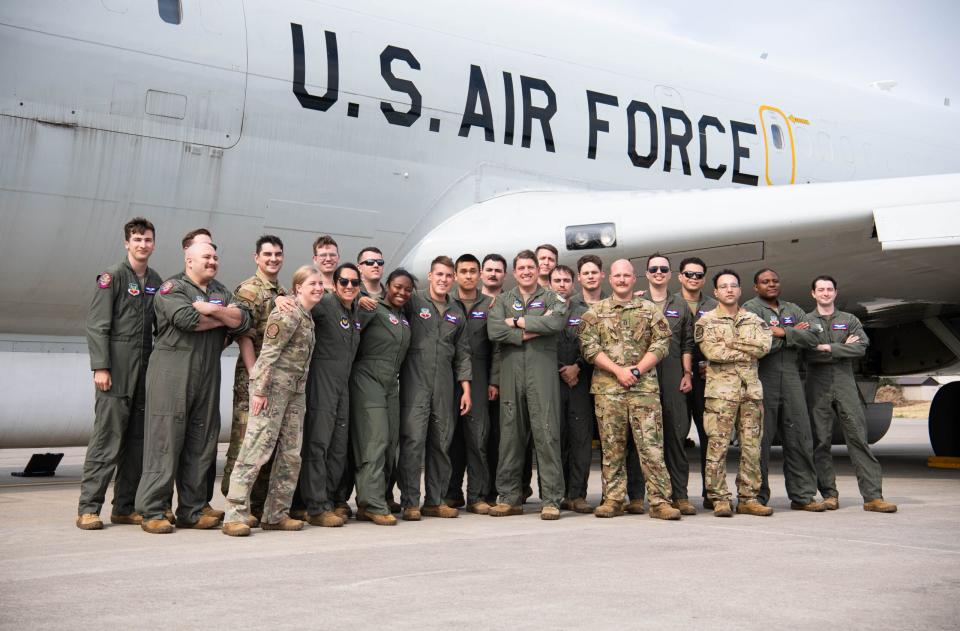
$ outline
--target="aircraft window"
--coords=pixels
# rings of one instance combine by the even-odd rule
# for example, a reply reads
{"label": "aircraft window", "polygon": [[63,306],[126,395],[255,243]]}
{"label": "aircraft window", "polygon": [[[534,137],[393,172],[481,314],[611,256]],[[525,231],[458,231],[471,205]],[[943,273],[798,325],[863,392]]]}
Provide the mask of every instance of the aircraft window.
{"label": "aircraft window", "polygon": [[777,150],[783,150],[783,136],[782,131],[779,125],[773,124],[771,128],[773,144]]}
{"label": "aircraft window", "polygon": [[158,9],[160,17],[165,22],[170,24],[179,25],[182,20],[182,13],[181,0],[158,0]]}

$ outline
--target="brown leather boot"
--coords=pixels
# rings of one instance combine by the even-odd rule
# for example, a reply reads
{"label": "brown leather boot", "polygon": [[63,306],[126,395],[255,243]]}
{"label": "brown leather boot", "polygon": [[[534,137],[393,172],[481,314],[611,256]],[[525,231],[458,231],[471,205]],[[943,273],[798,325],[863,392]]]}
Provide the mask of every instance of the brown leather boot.
{"label": "brown leather boot", "polygon": [[440,504],[438,505],[423,505],[420,511],[422,516],[445,518],[457,518],[459,515],[459,511],[445,504]]}
{"label": "brown leather boot", "polygon": [[774,511],[771,507],[765,506],[757,500],[747,500],[745,501],[738,501],[736,511],[738,514],[742,514],[758,516],[771,516]]}
{"label": "brown leather boot", "polygon": [[103,529],[104,524],[98,514],[88,513],[78,516],[75,523],[78,528],[82,530],[98,530]]}
{"label": "brown leather boot", "polygon": [[288,516],[284,516],[279,522],[273,523],[261,522],[261,528],[264,530],[289,531],[298,531],[303,529],[304,524],[303,520],[293,519]]}
{"label": "brown leather boot", "polygon": [[465,506],[466,504],[465,500],[461,497],[459,498],[447,498],[443,500],[443,504],[451,508],[457,509]]}
{"label": "brown leather boot", "polygon": [[565,498],[560,502],[560,507],[562,510],[566,510],[570,511],[574,510],[573,507],[573,500]]}
{"label": "brown leather boot", "polygon": [[353,511],[349,505],[345,502],[337,502],[333,512],[339,516],[345,521],[353,516]]}
{"label": "brown leather boot", "polygon": [[490,508],[488,514],[490,516],[499,517],[517,515],[523,515],[523,510],[522,505],[513,505],[501,502],[500,502]]}
{"label": "brown leather boot", "polygon": [[633,499],[635,500],[630,500],[625,509],[627,513],[633,514],[637,515],[644,514],[644,507],[643,500]]}
{"label": "brown leather boot", "polygon": [[309,512],[305,509],[301,509],[297,510],[291,510],[288,515],[292,518],[301,520],[306,522],[309,518]]}
{"label": "brown leather boot", "polygon": [[388,499],[387,504],[389,509],[392,514],[400,514],[402,510],[401,504],[392,499]]}
{"label": "brown leather boot", "polygon": [[568,509],[581,514],[590,514],[594,512],[595,508],[584,499],[586,498],[575,498],[571,503],[571,507],[572,508]]}
{"label": "brown leather boot", "polygon": [[202,515],[196,522],[188,523],[178,520],[177,527],[184,529],[198,529],[202,530],[207,529],[212,529],[220,526],[221,520],[213,515]]}
{"label": "brown leather boot", "polygon": [[649,515],[651,518],[667,520],[681,520],[681,511],[678,509],[665,502],[655,504],[651,504]]}
{"label": "brown leather boot", "polygon": [[142,522],[142,515],[136,512],[124,515],[116,514],[111,514],[110,518],[111,524],[126,525],[140,525]]}
{"label": "brown leather boot", "polygon": [[672,502],[672,506],[680,511],[680,515],[696,515],[697,511],[693,504],[687,499],[677,499]]}
{"label": "brown leather boot", "polygon": [[480,499],[480,501],[470,504],[466,508],[466,510],[471,513],[481,515],[486,515],[489,513],[491,506],[486,502]]}
{"label": "brown leather boot", "polygon": [[332,511],[325,511],[319,514],[310,515],[306,522],[313,526],[326,527],[342,527],[345,522],[342,518]]}
{"label": "brown leather boot", "polygon": [[164,511],[164,517],[171,525],[175,525],[176,521],[175,515],[173,511],[168,509]]}
{"label": "brown leather boot", "polygon": [[362,512],[358,510],[357,517],[358,521],[370,521],[376,525],[385,526],[394,526],[398,523],[396,517],[392,514],[386,514],[372,513],[366,510],[362,511]]}
{"label": "brown leather boot", "polygon": [[251,529],[246,523],[240,522],[228,522],[223,524],[222,529],[223,534],[234,537],[243,537],[251,535]]}
{"label": "brown leather boot", "polygon": [[863,509],[869,512],[892,513],[897,512],[897,505],[886,501],[881,498],[877,498],[863,504]]}
{"label": "brown leather boot", "polygon": [[249,515],[245,521],[246,525],[251,529],[260,527],[260,522],[259,518],[254,515]]}
{"label": "brown leather boot", "polygon": [[540,512],[540,520],[556,520],[560,519],[560,509],[555,506],[543,506]]}
{"label": "brown leather boot", "polygon": [[839,502],[838,497],[834,496],[823,498],[822,503],[826,510],[830,511],[834,510],[838,510],[839,506]]}
{"label": "brown leather boot", "polygon": [[818,502],[815,500],[811,500],[810,502],[804,503],[792,501],[790,505],[791,510],[796,510],[812,512],[822,512],[828,509],[826,507],[822,502]]}
{"label": "brown leather boot", "polygon": [[142,521],[141,526],[142,530],[148,533],[155,534],[168,534],[174,532],[174,526],[165,518],[163,519],[151,519]]}
{"label": "brown leather boot", "polygon": [[218,522],[223,520],[225,513],[224,511],[212,508],[210,504],[206,504],[201,510],[201,514],[205,516],[210,516],[216,518]]}
{"label": "brown leather boot", "polygon": [[713,514],[717,517],[732,517],[733,513],[730,502],[723,500],[717,500],[715,501],[711,501],[713,508]]}
{"label": "brown leather boot", "polygon": [[401,518],[405,521],[421,521],[421,512],[419,508],[415,507],[407,507],[402,510]]}
{"label": "brown leather boot", "polygon": [[593,513],[596,518],[611,518],[623,515],[624,513],[623,503],[615,500],[605,499],[600,506],[595,509]]}

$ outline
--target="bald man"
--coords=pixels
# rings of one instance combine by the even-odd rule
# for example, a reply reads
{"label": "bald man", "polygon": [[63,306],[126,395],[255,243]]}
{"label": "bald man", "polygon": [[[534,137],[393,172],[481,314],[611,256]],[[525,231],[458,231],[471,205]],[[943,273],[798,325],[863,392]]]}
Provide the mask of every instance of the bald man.
{"label": "bald man", "polygon": [[176,525],[182,528],[210,529],[219,526],[219,517],[201,512],[207,500],[206,474],[216,456],[216,445],[220,427],[219,403],[220,357],[228,335],[238,335],[250,328],[251,314],[231,304],[231,292],[215,279],[219,266],[218,254],[210,243],[194,243],[185,251],[185,271],[182,278],[166,280],[155,297],[157,336],[147,375],[147,390],[143,472],[136,496],[136,510],[143,515],[142,529],[148,533],[163,534],[173,532],[173,526],[164,517],[164,509],[176,481],[178,493]]}

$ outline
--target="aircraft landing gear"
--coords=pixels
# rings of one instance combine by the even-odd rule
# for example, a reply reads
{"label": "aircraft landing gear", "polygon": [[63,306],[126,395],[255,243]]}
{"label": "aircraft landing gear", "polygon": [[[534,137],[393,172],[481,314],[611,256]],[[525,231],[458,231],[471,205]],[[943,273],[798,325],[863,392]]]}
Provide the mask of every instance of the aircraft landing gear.
{"label": "aircraft landing gear", "polygon": [[930,440],[936,456],[945,457],[960,457],[960,382],[954,382],[942,386],[935,396],[931,404],[928,423]]}

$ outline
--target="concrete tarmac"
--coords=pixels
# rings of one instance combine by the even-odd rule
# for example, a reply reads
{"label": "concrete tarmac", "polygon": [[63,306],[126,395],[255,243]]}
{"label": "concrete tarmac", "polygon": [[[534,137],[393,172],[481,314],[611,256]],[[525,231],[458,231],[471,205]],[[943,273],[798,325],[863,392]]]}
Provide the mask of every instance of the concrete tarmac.
{"label": "concrete tarmac", "polygon": [[[248,539],[227,538],[218,531],[180,531],[168,536],[148,535],[135,526],[109,526],[109,503],[104,509],[105,530],[85,533],[74,526],[83,449],[68,449],[55,479],[17,480],[8,472],[22,468],[31,450],[0,450],[0,629],[126,628],[203,629],[502,628],[673,628],[756,629],[785,628],[958,629],[960,617],[960,471],[927,469],[930,452],[925,421],[895,419],[889,434],[873,447],[883,465],[885,498],[900,505],[897,515],[865,513],[844,447],[833,448],[839,476],[841,510],[819,514],[791,511],[784,493],[779,448],[774,451],[772,478],[774,516],[719,519],[706,512],[671,523],[633,515],[605,520],[564,512],[559,522],[540,522],[537,501],[527,503],[525,516],[494,518],[463,513],[456,520],[430,519],[389,528],[352,521],[338,530],[310,527],[296,533],[255,531]],[[600,472],[596,461],[591,474],[589,500],[600,502]],[[700,496],[699,472],[692,470],[690,497]],[[732,489],[736,450],[728,467]]]}

